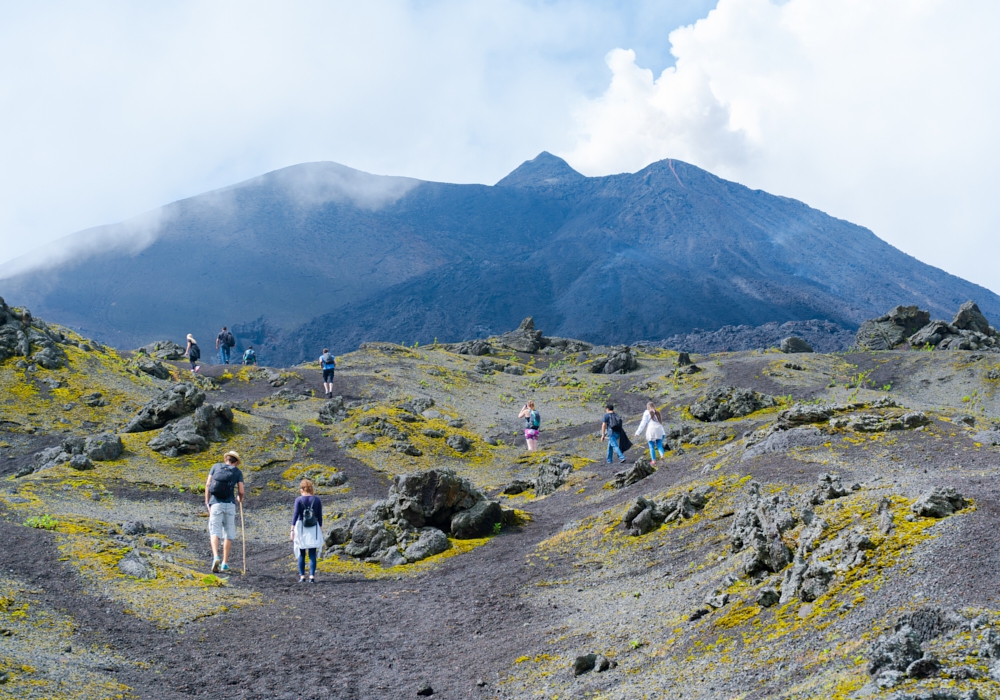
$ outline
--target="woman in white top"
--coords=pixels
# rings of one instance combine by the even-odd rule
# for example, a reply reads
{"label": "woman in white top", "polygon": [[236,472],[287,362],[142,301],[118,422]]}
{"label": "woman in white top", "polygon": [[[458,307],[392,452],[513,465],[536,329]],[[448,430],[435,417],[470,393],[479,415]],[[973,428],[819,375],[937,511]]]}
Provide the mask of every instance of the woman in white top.
{"label": "woman in white top", "polygon": [[664,455],[663,442],[665,435],[661,415],[652,402],[647,402],[647,409],[644,413],[640,424],[634,436],[639,437],[644,430],[650,453],[651,463],[655,466],[656,455],[657,451],[661,459]]}

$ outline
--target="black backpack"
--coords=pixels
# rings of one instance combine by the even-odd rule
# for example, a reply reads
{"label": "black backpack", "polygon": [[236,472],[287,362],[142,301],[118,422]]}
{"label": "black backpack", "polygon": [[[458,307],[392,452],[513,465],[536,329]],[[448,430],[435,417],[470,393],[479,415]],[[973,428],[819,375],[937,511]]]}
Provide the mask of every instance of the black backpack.
{"label": "black backpack", "polygon": [[235,340],[233,335],[230,331],[226,331],[223,338],[223,343],[228,347],[235,347]]}
{"label": "black backpack", "polygon": [[[305,502],[301,517],[304,528],[314,528],[317,524],[317,519],[311,505],[305,505]],[[307,503],[312,504],[311,500]]]}
{"label": "black backpack", "polygon": [[620,431],[622,426],[622,422],[619,416],[614,413],[609,414],[607,425],[608,425],[609,430]]}
{"label": "black backpack", "polygon": [[215,497],[218,502],[228,502],[232,499],[233,493],[233,482],[235,477],[235,473],[232,466],[222,463],[216,465],[209,491],[210,495]]}

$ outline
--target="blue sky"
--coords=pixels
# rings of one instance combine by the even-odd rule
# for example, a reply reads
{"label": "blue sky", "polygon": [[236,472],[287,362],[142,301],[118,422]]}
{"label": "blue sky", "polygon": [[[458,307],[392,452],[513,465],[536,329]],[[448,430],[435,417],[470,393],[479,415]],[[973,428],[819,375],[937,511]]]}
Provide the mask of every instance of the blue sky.
{"label": "blue sky", "polygon": [[0,4],[0,256],[1,263],[77,230],[130,217],[160,205],[298,162],[331,160],[370,172],[456,182],[493,183],[524,160],[548,149],[588,176],[634,170],[665,157],[685,160],[750,186],[795,198],[870,228],[887,241],[929,263],[1000,291],[994,232],[1000,224],[1000,201],[996,201],[1000,141],[992,122],[1000,101],[999,2],[932,0],[681,0],[649,2],[495,0],[491,2],[377,0],[361,3],[304,0],[297,2],[41,2]]}

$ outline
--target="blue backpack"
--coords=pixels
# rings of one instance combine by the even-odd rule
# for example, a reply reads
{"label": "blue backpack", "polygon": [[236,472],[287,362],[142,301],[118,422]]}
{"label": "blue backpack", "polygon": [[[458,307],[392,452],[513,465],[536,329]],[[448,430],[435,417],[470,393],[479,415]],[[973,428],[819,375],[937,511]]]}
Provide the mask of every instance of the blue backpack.
{"label": "blue backpack", "polygon": [[252,349],[247,349],[243,356],[243,361],[244,365],[255,365],[257,362],[255,351]]}

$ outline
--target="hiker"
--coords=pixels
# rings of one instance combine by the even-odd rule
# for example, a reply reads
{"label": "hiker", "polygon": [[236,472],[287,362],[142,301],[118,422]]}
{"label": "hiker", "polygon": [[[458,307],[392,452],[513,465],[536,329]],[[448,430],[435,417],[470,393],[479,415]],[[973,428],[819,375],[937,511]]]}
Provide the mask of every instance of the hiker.
{"label": "hiker", "polygon": [[243,354],[242,363],[243,365],[248,366],[253,365],[253,366],[257,365],[257,357],[252,344],[251,344]]}
{"label": "hiker", "polygon": [[635,437],[639,437],[644,430],[650,453],[651,464],[655,466],[657,457],[656,452],[658,452],[660,459],[664,457],[663,441],[665,437],[665,433],[662,423],[662,418],[660,413],[656,408],[653,402],[647,402],[647,409],[644,413],[639,426],[635,433]]}
{"label": "hiker", "polygon": [[327,398],[333,398],[333,382],[336,368],[335,357],[331,354],[327,348],[324,348],[322,354],[319,359],[322,368],[323,378],[323,385],[325,394]]}
{"label": "hiker", "polygon": [[307,552],[309,557],[309,582],[314,584],[318,549],[323,546],[322,522],[323,518],[321,501],[315,494],[313,482],[308,479],[302,479],[299,486],[300,495],[294,503],[293,518],[290,538],[293,543],[300,577],[299,583],[306,581],[305,570],[305,563]]}
{"label": "hiker", "polygon": [[519,413],[518,418],[523,418],[525,421],[524,433],[528,451],[534,451],[538,449],[538,440],[540,424],[540,415],[536,409],[535,404],[533,400],[529,400]]}
{"label": "hiker", "polygon": [[191,371],[194,373],[198,373],[200,369],[198,362],[200,358],[200,349],[192,334],[187,334],[187,343],[185,351],[185,354],[189,359],[191,366]]}
{"label": "hiker", "polygon": [[235,346],[236,342],[232,332],[227,329],[224,325],[216,340],[216,347],[219,352],[220,360],[222,364],[230,364],[230,354],[231,348]]}
{"label": "hiker", "polygon": [[[239,455],[234,451],[225,452],[222,463],[216,463],[211,467],[205,486],[205,505],[209,512],[209,530],[213,555],[211,571],[215,573],[229,571],[228,560],[232,542],[236,536],[235,516],[237,508],[236,503],[243,503],[245,491],[243,475],[239,467],[241,460]],[[224,540],[221,560],[219,556],[219,540]]]}
{"label": "hiker", "polygon": [[625,453],[632,445],[624,430],[621,418],[615,413],[613,404],[608,403],[601,427],[601,441],[608,440],[607,457],[607,463],[612,463],[612,453],[617,454],[620,463],[626,463]]}

